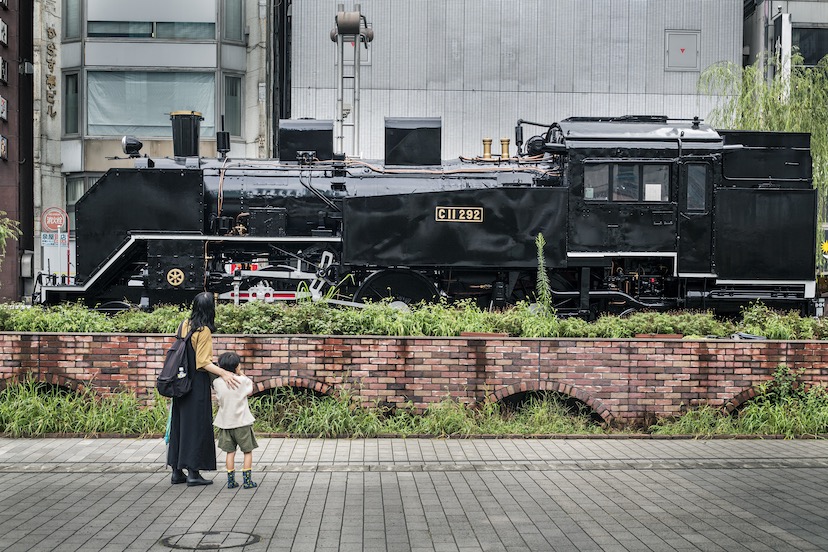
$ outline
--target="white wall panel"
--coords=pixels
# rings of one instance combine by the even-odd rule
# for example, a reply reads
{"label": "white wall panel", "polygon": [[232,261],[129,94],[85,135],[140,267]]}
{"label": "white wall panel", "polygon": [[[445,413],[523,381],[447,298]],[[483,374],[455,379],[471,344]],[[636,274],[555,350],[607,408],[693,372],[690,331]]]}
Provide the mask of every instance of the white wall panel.
{"label": "white wall panel", "polygon": [[449,53],[447,46],[450,40],[447,29],[446,4],[442,2],[430,2],[428,7],[430,20],[426,23],[421,50],[424,61],[423,67],[424,73],[422,77],[424,86],[432,90],[445,90],[447,78],[446,71]]}
{"label": "white wall panel", "polygon": [[217,63],[216,44],[180,43],[135,43],[113,42],[88,42],[85,48],[85,65],[90,66],[138,67],[176,67],[199,68],[215,68]]}
{"label": "white wall panel", "polygon": [[584,37],[590,37],[589,41],[582,39],[583,47],[589,51],[590,84],[584,91],[595,93],[603,93],[609,91],[610,72],[613,61],[623,61],[623,56],[617,60],[613,60],[611,56],[614,49],[611,39],[611,30],[625,22],[627,18],[612,22],[611,15],[612,5],[619,0],[592,0],[592,9],[591,26]]}
{"label": "white wall panel", "polygon": [[[510,61],[514,67],[515,78],[517,82],[517,90],[524,92],[536,92],[539,76],[550,71],[548,62],[543,66],[539,59],[539,49],[540,45],[537,37],[546,34],[546,30],[551,26],[550,18],[543,19],[538,0],[525,0],[516,5],[512,4],[504,4],[504,9],[514,10],[517,21],[507,31],[513,39],[513,57]],[[548,47],[544,43],[542,47]]]}
{"label": "white wall panel", "polygon": [[646,58],[646,66],[645,93],[658,93],[663,91],[665,72],[665,17],[666,9],[664,4],[660,2],[647,2],[647,21],[645,34],[646,40],[645,52]]}
{"label": "white wall panel", "polygon": [[464,2],[450,1],[442,3],[445,7],[446,50],[445,55],[446,64],[445,81],[445,90],[463,90],[463,70],[466,59],[465,28],[464,7]]}
{"label": "white wall panel", "polygon": [[639,53],[630,48],[631,4],[629,0],[615,0],[609,5],[610,22],[607,42],[600,41],[593,55],[598,58],[606,58],[609,63],[608,73],[609,77],[608,90],[613,93],[624,94],[630,90],[628,79],[636,76],[631,74],[630,60],[639,57]]}
{"label": "white wall panel", "polygon": [[[578,39],[575,44],[574,61],[575,71],[573,75],[573,92],[589,93],[592,89],[592,83],[595,76],[595,72],[592,60],[592,40]],[[571,38],[580,37],[593,37],[592,21],[594,14],[594,2],[584,2],[578,9],[578,16],[573,27],[574,33]]]}
{"label": "white wall panel", "polygon": [[[542,37],[551,29],[551,39],[548,44],[543,40],[538,41],[539,45],[545,49],[551,57],[553,62],[548,65],[554,70],[548,72],[548,78],[553,79],[552,86],[545,86],[545,82],[539,81],[538,91],[574,92],[575,75],[583,71],[583,65],[579,66],[576,61],[576,53],[583,50],[582,41],[578,39],[575,26],[581,15],[576,8],[578,0],[563,0],[558,2],[548,3],[541,0],[545,7],[549,5],[555,5],[554,19],[551,24],[545,23],[540,27],[541,33],[537,36]],[[577,71],[576,66],[580,67]]]}
{"label": "white wall panel", "polygon": [[464,21],[463,46],[464,50],[464,60],[462,68],[463,81],[462,85],[462,89],[472,91],[479,91],[482,86],[482,82],[483,56],[482,52],[483,46],[483,25],[484,15],[482,10],[472,10],[467,12],[463,15]]}
{"label": "white wall panel", "polygon": [[[647,22],[648,6],[646,2],[636,1],[631,1],[629,6],[628,63],[628,84],[631,94],[639,96],[647,91],[646,87],[648,70],[649,48],[657,49],[658,41],[653,42],[649,36]],[[633,113],[641,113],[644,111],[636,111]]]}

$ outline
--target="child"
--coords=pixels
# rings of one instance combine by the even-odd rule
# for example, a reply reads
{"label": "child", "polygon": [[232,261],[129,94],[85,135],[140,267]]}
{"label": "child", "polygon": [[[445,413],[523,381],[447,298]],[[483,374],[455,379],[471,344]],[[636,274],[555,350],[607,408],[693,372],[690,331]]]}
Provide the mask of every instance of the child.
{"label": "child", "polygon": [[248,489],[258,486],[252,480],[252,450],[258,446],[251,426],[255,420],[249,409],[247,398],[253,391],[253,383],[239,368],[240,358],[235,352],[225,352],[219,356],[218,363],[221,368],[238,375],[240,385],[235,389],[230,389],[222,378],[215,379],[212,384],[217,396],[219,407],[213,425],[219,428],[218,439],[218,447],[226,453],[227,487],[231,489],[239,486],[235,479],[234,465],[236,448],[240,448],[244,454],[243,467],[243,488]]}

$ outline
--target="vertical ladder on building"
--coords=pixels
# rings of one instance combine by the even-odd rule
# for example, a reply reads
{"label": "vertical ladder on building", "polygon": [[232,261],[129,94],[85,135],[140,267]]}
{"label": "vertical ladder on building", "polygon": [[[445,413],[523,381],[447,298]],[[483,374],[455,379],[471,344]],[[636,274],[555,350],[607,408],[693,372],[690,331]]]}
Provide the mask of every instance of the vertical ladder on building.
{"label": "vertical ladder on building", "polygon": [[[338,4],[334,28],[331,32],[331,40],[335,42],[337,47],[336,64],[336,79],[337,83],[335,116],[334,121],[334,146],[335,154],[345,154],[344,139],[345,127],[350,126],[352,135],[352,149],[353,155],[359,155],[359,113],[360,66],[361,46],[373,40],[373,29],[368,28],[366,19],[361,13],[359,4],[354,4],[354,11],[345,12],[344,4]],[[354,62],[351,76],[346,74],[344,54],[346,42],[354,42]],[[352,102],[350,109],[346,109],[345,95],[349,90]],[[345,120],[350,114],[351,122],[346,125]]]}

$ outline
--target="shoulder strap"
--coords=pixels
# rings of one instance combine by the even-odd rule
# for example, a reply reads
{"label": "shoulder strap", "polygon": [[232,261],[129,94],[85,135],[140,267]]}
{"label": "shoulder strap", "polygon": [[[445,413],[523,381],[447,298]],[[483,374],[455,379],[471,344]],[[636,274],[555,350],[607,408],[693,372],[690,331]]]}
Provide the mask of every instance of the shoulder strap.
{"label": "shoulder strap", "polygon": [[182,337],[181,332],[182,328],[183,330],[183,325],[184,321],[182,321],[179,325],[177,330],[176,333],[176,338],[181,339],[190,340],[191,337],[195,330],[191,329],[190,330],[186,336],[187,337]]}

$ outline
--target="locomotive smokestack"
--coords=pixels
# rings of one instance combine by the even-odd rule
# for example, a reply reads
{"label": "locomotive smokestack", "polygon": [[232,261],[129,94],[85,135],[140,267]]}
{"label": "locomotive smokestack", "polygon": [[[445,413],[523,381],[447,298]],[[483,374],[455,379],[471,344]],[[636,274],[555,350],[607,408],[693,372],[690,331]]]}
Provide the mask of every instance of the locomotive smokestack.
{"label": "locomotive smokestack", "polygon": [[174,156],[183,158],[199,156],[200,122],[203,120],[202,113],[194,111],[177,111],[169,113],[172,123],[172,132]]}

